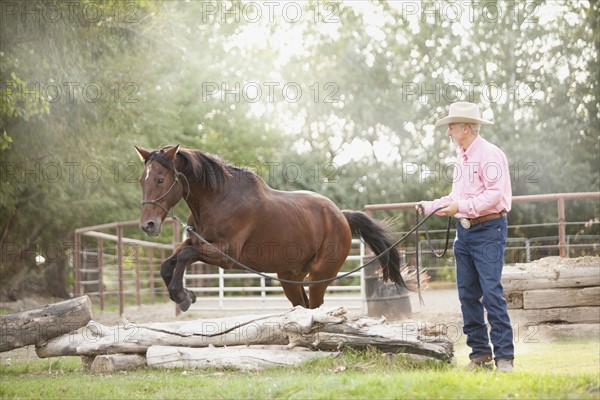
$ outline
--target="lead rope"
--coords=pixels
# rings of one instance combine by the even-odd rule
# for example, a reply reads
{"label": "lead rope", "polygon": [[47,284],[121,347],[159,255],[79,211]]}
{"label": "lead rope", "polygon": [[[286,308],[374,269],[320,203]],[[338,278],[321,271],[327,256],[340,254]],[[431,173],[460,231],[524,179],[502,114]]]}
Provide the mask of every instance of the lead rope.
{"label": "lead rope", "polygon": [[416,209],[415,212],[416,217],[415,242],[415,259],[416,269],[417,291],[420,305],[423,306],[425,305],[424,300],[422,296],[420,276],[420,259],[419,236],[419,209]]}
{"label": "lead rope", "polygon": [[[416,208],[416,212],[415,241],[415,258],[417,278],[417,291],[420,303],[423,307],[425,305],[422,297],[420,277],[420,257],[419,234],[419,228],[422,223],[420,225],[419,220],[420,210]],[[425,229],[425,233],[426,239],[428,246],[432,253],[436,258],[442,258],[447,252],[449,245],[449,239],[451,224],[451,217],[448,217],[448,221],[446,231],[446,240],[444,248],[440,254],[436,252],[430,238],[429,231],[427,227]],[[423,222],[440,209],[443,207],[440,207],[427,217],[423,221]]]}

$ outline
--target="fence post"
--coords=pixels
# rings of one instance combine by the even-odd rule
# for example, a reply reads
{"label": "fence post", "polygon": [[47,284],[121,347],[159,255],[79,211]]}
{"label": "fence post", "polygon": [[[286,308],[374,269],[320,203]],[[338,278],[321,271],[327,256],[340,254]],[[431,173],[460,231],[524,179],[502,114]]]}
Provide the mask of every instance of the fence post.
{"label": "fence post", "polygon": [[124,296],[123,273],[123,245],[122,241],[123,229],[121,225],[117,225],[117,256],[118,274],[119,296],[119,315],[123,317],[124,311]]}
{"label": "fence post", "polygon": [[153,304],[155,303],[155,287],[154,274],[153,253],[153,249],[149,246],[146,250],[148,260],[149,274],[150,301],[152,305]]}
{"label": "fence post", "polygon": [[[363,314],[367,314],[368,310],[367,309],[365,283],[365,279],[364,268],[360,270],[360,294],[362,306],[361,310]],[[366,251],[364,242],[360,239],[359,247],[360,265],[365,265]]]}
{"label": "fence post", "polygon": [[219,277],[218,279],[219,283],[218,300],[219,308],[222,309],[224,305],[224,289],[225,285],[224,278],[224,271],[221,267],[218,270]]}
{"label": "fence post", "polygon": [[176,222],[178,221],[173,220],[173,249],[175,250],[180,243],[181,242],[180,227],[179,223]]}
{"label": "fence post", "polygon": [[559,248],[559,253],[560,257],[566,257],[566,239],[565,241],[566,233],[566,229],[565,206],[565,199],[562,197],[558,197],[558,222],[559,244],[558,242]]}
{"label": "fence post", "polygon": [[103,272],[103,241],[101,238],[97,238],[98,252],[98,265],[97,263],[98,270],[98,282],[99,288],[98,286],[100,301],[100,309],[104,312],[104,300],[105,293],[104,295]]}
{"label": "fence post", "polygon": [[139,246],[134,244],[135,270],[136,294],[136,298],[138,306],[141,306],[141,291],[140,272],[139,251]]}
{"label": "fence post", "polygon": [[74,253],[75,267],[75,292],[76,296],[81,296],[81,236],[78,232],[75,235]]}
{"label": "fence post", "polygon": [[260,291],[261,300],[264,302],[266,298],[266,282],[265,278],[261,276],[260,279],[261,293]]}
{"label": "fence post", "polygon": [[[166,285],[162,279],[161,280],[162,283],[161,286],[162,299],[164,303],[167,299],[167,295],[166,297],[167,292],[167,288]],[[166,253],[164,249],[162,248],[160,248],[160,262],[164,261],[166,258]]]}

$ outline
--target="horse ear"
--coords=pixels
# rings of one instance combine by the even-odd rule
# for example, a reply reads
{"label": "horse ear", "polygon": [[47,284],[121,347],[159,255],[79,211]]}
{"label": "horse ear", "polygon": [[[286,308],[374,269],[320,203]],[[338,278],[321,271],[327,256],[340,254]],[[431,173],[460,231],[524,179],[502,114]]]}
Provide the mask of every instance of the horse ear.
{"label": "horse ear", "polygon": [[170,160],[174,160],[177,153],[179,149],[180,145],[178,144],[168,149],[165,153]]}
{"label": "horse ear", "polygon": [[142,161],[144,161],[147,159],[151,152],[142,148],[138,147],[139,146],[134,146],[136,150]]}

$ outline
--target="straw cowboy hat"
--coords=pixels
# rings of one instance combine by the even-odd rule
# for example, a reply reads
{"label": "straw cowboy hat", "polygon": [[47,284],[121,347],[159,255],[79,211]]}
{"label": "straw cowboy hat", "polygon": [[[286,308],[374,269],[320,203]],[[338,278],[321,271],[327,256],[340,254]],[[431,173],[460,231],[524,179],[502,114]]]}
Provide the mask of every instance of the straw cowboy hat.
{"label": "straw cowboy hat", "polygon": [[448,116],[441,119],[434,124],[437,126],[446,125],[452,123],[472,123],[485,125],[486,124],[493,124],[493,122],[480,118],[480,111],[478,105],[468,102],[457,102],[450,105]]}

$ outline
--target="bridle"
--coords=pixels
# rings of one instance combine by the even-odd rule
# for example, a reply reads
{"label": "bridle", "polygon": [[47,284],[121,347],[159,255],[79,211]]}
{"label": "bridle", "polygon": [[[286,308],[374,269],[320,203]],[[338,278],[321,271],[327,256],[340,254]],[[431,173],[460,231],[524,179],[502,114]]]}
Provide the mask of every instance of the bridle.
{"label": "bridle", "polygon": [[175,205],[172,206],[170,210],[164,207],[160,202],[164,197],[168,195],[170,191],[174,188],[176,184],[179,184],[183,190],[185,189],[183,185],[179,180],[179,176],[183,177],[184,182],[185,181],[187,189],[187,193],[185,197],[186,202],[190,194],[190,187],[189,182],[186,176],[182,173],[178,171],[173,162],[173,169],[172,171],[174,175],[174,180],[170,187],[159,197],[155,199],[151,200],[142,200],[141,203],[142,206],[149,205],[153,205],[157,206],[163,210],[168,214],[170,214]]}

